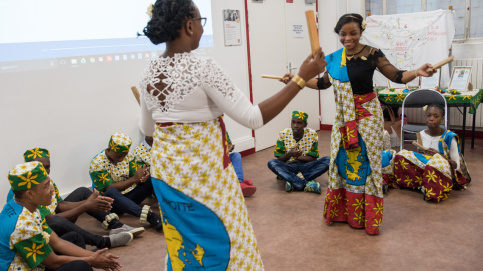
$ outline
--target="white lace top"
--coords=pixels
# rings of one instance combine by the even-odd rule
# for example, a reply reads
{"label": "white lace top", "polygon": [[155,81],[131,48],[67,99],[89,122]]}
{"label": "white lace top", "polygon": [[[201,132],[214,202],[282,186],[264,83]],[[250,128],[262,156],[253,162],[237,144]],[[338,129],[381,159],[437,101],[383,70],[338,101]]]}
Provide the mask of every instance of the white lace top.
{"label": "white lace top", "polygon": [[[263,119],[259,107],[252,105],[248,98],[236,87],[225,72],[211,58],[201,58],[189,53],[176,54],[172,57],[160,57],[152,61],[145,71],[140,85],[141,89],[141,112],[140,129],[146,136],[152,136],[156,122],[179,122],[183,123],[202,122],[214,119],[225,113],[240,124],[252,129],[260,128],[263,124]],[[165,86],[164,89],[159,89],[155,86],[160,83],[161,77]],[[153,89],[148,92],[148,84]]]}

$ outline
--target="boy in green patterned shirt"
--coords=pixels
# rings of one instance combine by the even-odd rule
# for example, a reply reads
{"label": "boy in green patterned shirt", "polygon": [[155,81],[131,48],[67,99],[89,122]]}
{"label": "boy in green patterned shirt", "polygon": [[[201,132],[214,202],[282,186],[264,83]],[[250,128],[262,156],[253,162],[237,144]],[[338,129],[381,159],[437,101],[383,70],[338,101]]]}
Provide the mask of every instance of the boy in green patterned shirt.
{"label": "boy in green patterned shirt", "polygon": [[93,270],[92,267],[108,270],[120,270],[121,266],[116,260],[118,257],[108,253],[104,254],[107,249],[101,249],[94,253],[85,249],[85,244],[82,236],[74,232],[68,233],[60,237],[48,227],[38,208],[39,205],[48,206],[51,202],[54,189],[46,171],[40,162],[34,161],[17,165],[8,173],[8,179],[16,198],[9,200],[0,214],[0,263],[0,270],[30,270],[41,271],[46,269],[60,271],[72,271]]}
{"label": "boy in green patterned shirt", "polygon": [[124,213],[128,213],[132,215],[140,218],[141,223],[149,222],[156,230],[162,230],[162,223],[160,215],[154,212],[150,211],[149,205],[139,206],[141,202],[154,193],[148,166],[137,164],[134,152],[129,152],[132,142],[130,137],[122,133],[117,133],[112,135],[109,141],[108,147],[93,158],[90,166],[89,171],[93,185],[98,191],[106,196],[114,199],[111,211],[119,215]]}
{"label": "boy in green patterned shirt", "polygon": [[318,135],[315,130],[307,127],[308,114],[301,111],[293,111],[291,123],[291,128],[284,129],[279,133],[279,137],[277,141],[274,155],[276,158],[269,161],[268,166],[276,175],[286,181],[286,191],[290,192],[294,190],[319,193],[320,195],[320,184],[314,181],[314,179],[326,172],[329,167],[330,157],[327,156],[319,159],[318,144]]}

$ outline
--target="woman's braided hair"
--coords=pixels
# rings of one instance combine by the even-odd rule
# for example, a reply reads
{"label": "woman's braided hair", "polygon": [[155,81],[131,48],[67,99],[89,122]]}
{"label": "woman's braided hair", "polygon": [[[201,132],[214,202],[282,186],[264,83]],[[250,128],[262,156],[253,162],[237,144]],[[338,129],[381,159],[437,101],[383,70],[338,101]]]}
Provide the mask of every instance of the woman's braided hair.
{"label": "woman's braided hair", "polygon": [[152,13],[153,15],[151,19],[143,30],[144,34],[149,38],[152,43],[156,45],[162,43],[172,41],[179,37],[182,28],[187,18],[190,19],[194,18],[195,7],[192,0],[157,0],[155,4]]}

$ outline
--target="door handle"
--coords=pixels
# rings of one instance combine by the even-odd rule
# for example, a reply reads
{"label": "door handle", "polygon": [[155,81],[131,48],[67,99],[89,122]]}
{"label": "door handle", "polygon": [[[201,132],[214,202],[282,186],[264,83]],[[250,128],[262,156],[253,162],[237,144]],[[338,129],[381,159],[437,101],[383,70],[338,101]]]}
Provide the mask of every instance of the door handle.
{"label": "door handle", "polygon": [[291,66],[291,62],[289,62],[288,65],[288,69],[289,73],[292,73],[292,70],[297,70],[297,67],[292,68]]}

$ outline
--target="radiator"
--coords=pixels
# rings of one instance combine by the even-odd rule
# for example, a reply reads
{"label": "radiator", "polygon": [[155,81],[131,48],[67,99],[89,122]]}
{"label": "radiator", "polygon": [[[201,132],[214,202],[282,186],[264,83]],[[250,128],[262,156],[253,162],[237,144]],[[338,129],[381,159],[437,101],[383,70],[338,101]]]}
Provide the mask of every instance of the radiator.
{"label": "radiator", "polygon": [[[453,62],[453,66],[472,66],[472,71],[471,82],[474,89],[476,88],[480,89],[483,88],[483,58],[477,59],[468,59],[456,60]],[[417,108],[407,108],[405,113],[409,122],[414,123],[425,123],[424,115],[422,109]],[[449,114],[450,126],[456,126],[461,127],[463,123],[463,116],[458,108],[452,107]],[[483,106],[481,104],[476,113],[476,118],[475,127],[479,128],[483,128]],[[473,119],[473,114],[468,113],[469,109],[467,109],[466,118],[466,125],[467,129],[470,129]],[[460,108],[461,111],[464,108]]]}

